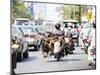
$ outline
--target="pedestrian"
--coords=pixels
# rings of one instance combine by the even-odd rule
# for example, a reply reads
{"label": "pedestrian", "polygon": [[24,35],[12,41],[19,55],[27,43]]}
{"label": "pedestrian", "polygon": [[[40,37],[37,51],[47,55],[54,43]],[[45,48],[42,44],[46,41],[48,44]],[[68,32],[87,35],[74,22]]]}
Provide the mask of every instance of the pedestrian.
{"label": "pedestrian", "polygon": [[91,28],[91,32],[89,36],[89,40],[88,40],[90,43],[90,45],[88,49],[88,59],[89,65],[91,65],[95,64],[93,53],[92,49],[93,50],[95,50],[96,46],[95,42],[96,44],[95,39],[96,41],[95,37],[96,37],[95,31],[96,25],[97,24],[93,23],[93,28]]}
{"label": "pedestrian", "polygon": [[84,44],[86,39],[88,39],[90,32],[90,26],[89,28],[90,24],[87,22],[85,23],[84,23],[83,27],[79,35],[80,35],[81,41],[82,39],[81,44],[82,45],[81,49],[84,49],[85,45]]}
{"label": "pedestrian", "polygon": [[83,25],[79,26],[78,30],[79,36],[79,47],[80,45],[82,49],[83,40],[82,39],[82,34],[81,33],[83,26],[81,26]]}

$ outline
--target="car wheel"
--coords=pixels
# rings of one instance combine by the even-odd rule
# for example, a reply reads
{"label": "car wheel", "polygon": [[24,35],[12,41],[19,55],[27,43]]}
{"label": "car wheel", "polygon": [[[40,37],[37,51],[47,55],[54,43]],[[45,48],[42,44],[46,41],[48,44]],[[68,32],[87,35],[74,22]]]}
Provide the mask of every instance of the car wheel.
{"label": "car wheel", "polygon": [[35,49],[33,50],[38,51],[38,46],[36,44],[34,47]]}
{"label": "car wheel", "polygon": [[58,52],[57,54],[56,58],[57,56],[57,61],[60,61],[60,54]]}
{"label": "car wheel", "polygon": [[19,62],[23,60],[23,53],[21,52],[20,51],[17,55],[17,61]]}
{"label": "car wheel", "polygon": [[69,54],[73,54],[73,51],[70,51]]}
{"label": "car wheel", "polygon": [[29,55],[27,50],[24,54],[23,52],[23,58],[28,58],[29,56]]}

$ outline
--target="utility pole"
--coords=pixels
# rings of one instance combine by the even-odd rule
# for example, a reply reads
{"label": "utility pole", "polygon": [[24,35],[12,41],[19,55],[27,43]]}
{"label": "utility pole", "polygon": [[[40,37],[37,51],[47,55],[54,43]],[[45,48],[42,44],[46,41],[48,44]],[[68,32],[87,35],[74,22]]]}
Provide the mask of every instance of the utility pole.
{"label": "utility pole", "polygon": [[31,2],[31,13],[33,17],[34,20],[34,4],[35,3]]}
{"label": "utility pole", "polygon": [[79,25],[81,25],[81,5],[79,5]]}

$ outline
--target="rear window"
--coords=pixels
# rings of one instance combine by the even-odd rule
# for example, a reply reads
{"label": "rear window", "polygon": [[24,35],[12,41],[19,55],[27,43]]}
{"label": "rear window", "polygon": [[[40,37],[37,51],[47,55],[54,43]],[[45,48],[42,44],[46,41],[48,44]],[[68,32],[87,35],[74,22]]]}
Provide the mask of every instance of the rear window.
{"label": "rear window", "polygon": [[29,21],[27,20],[16,20],[16,25],[29,25]]}

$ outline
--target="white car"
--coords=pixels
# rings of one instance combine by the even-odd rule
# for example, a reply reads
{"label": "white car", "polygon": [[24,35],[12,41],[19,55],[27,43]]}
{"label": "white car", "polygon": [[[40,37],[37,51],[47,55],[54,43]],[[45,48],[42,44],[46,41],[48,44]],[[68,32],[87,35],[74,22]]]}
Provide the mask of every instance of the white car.
{"label": "white car", "polygon": [[30,20],[25,18],[16,18],[14,22],[14,25],[20,25],[18,26],[25,25],[23,26],[30,25],[32,24]]}
{"label": "white car", "polygon": [[12,27],[11,40],[11,50],[12,52],[15,51],[17,55],[17,61],[22,61],[24,57],[25,58],[28,58],[28,44],[26,40],[26,39],[23,34],[20,30],[20,29],[13,26]]}
{"label": "white car", "polygon": [[34,26],[15,26],[17,27],[23,32],[24,36],[26,39],[28,43],[28,49],[31,50],[39,50],[37,49],[38,43],[38,35],[36,31],[33,27]]}

